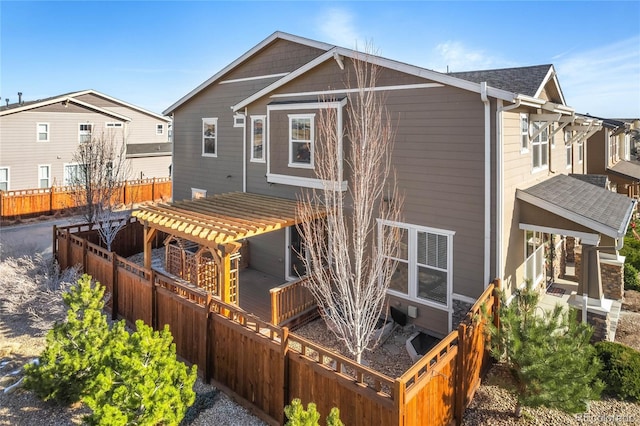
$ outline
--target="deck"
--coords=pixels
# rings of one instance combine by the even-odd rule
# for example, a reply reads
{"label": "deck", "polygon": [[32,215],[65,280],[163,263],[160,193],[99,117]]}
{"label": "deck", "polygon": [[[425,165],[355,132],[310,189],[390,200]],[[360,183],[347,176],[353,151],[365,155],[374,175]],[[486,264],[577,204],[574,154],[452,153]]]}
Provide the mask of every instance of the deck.
{"label": "deck", "polygon": [[239,306],[246,311],[252,313],[267,322],[271,322],[271,302],[270,289],[278,286],[286,282],[282,279],[250,268],[240,269],[239,282]]}

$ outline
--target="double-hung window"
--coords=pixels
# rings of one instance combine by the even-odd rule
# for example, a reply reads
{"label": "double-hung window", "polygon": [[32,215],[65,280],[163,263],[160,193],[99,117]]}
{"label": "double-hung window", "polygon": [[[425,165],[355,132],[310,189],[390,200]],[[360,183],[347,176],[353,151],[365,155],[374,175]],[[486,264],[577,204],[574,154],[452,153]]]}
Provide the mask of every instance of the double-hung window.
{"label": "double-hung window", "polygon": [[583,162],[584,156],[584,144],[582,140],[577,144],[578,148],[578,162],[581,163]]}
{"label": "double-hung window", "polygon": [[314,168],[314,114],[292,114],[288,116],[289,118],[289,167]]}
{"label": "double-hung window", "polygon": [[202,118],[202,155],[205,156],[217,157],[217,118]]}
{"label": "double-hung window", "polygon": [[0,167],[0,190],[3,191],[8,191],[9,189],[9,168],[7,167]]}
{"label": "double-hung window", "polygon": [[162,124],[156,124],[156,135],[163,135],[164,133],[164,125]]}
{"label": "double-hung window", "polygon": [[521,113],[520,116],[520,125],[521,147],[521,152],[528,152],[529,146],[529,119],[527,114]]}
{"label": "double-hung window", "polygon": [[532,153],[532,165],[534,170],[540,170],[548,167],[549,141],[548,127],[542,122],[533,122],[532,127],[533,133],[538,135],[531,141]]}
{"label": "double-hung window", "polygon": [[91,141],[93,125],[89,123],[80,123],[79,125],[79,129],[78,134],[80,144],[81,143],[86,143]]}
{"label": "double-hung window", "polygon": [[251,161],[258,162],[265,162],[264,143],[264,130],[265,116],[251,116]]}
{"label": "double-hung window", "polygon": [[37,123],[37,141],[40,142],[49,142],[49,123]]}
{"label": "double-hung window", "polygon": [[[412,225],[380,221],[380,235],[393,235],[395,230],[400,237],[400,249],[395,253],[385,254],[386,259],[397,261],[397,267],[393,275],[388,290],[389,294],[408,299],[443,309],[450,308],[452,288],[452,268],[453,238],[454,232]],[[382,227],[389,227],[392,229],[386,229]]]}
{"label": "double-hung window", "polygon": [[39,165],[38,168],[38,187],[42,189],[43,188],[49,188],[50,186],[50,166],[48,165]]}

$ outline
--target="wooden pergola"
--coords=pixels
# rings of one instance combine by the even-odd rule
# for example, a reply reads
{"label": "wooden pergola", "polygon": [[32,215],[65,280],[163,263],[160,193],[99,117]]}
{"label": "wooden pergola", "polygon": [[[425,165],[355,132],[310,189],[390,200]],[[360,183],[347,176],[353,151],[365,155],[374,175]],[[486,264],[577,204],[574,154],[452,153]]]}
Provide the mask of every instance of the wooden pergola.
{"label": "wooden pergola", "polygon": [[[292,200],[249,193],[237,193],[220,194],[194,200],[142,206],[131,214],[144,225],[144,267],[151,268],[151,259],[152,241],[159,230],[175,238],[180,238],[195,242],[209,249],[220,271],[219,276],[220,296],[223,301],[229,303],[237,299],[231,288],[231,255],[237,252],[241,246],[239,240],[296,225],[299,221],[296,216],[296,201]],[[318,217],[323,215],[322,210],[318,209]]]}

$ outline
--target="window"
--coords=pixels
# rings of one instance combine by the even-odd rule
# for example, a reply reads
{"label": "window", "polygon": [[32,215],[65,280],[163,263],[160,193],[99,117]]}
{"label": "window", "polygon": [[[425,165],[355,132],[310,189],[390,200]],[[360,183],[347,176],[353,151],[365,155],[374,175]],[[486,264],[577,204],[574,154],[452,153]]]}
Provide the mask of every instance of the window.
{"label": "window", "polygon": [[581,163],[583,162],[584,154],[584,148],[583,141],[579,141],[581,142],[578,142],[578,162]]}
{"label": "window", "polygon": [[40,142],[48,142],[49,140],[49,123],[37,123],[37,141]]}
{"label": "window", "polygon": [[531,142],[533,166],[534,170],[548,167],[548,147],[549,143],[548,136],[548,128],[544,122],[532,122],[532,128],[534,134],[538,133],[541,129],[543,129]]}
{"label": "window", "polygon": [[264,162],[264,128],[265,116],[252,116],[251,119],[252,126],[251,127],[252,131],[251,138],[251,161]]}
{"label": "window", "polygon": [[313,168],[314,146],[314,114],[309,114],[299,115],[289,115],[289,166],[294,167]]}
{"label": "window", "polygon": [[529,147],[529,131],[528,114],[520,114],[520,123],[521,145],[521,152],[527,152]]}
{"label": "window", "polygon": [[107,122],[106,124],[105,122],[105,127],[109,129],[112,128],[121,128],[123,127],[123,123],[119,122]]}
{"label": "window", "polygon": [[565,131],[564,134],[564,140],[566,152],[566,168],[570,168],[572,164],[572,149],[571,136],[571,132]]}
{"label": "window", "polygon": [[216,157],[217,155],[217,118],[202,118],[203,126],[203,148],[202,155]]}
{"label": "window", "polygon": [[164,125],[162,124],[157,124],[156,127],[156,135],[163,135],[164,133]]}
{"label": "window", "polygon": [[198,199],[205,198],[207,193],[207,190],[195,188],[191,188],[192,192],[192,200],[196,200]]}
{"label": "window", "polygon": [[607,136],[609,144],[609,162],[611,163],[615,163],[618,159],[618,140],[616,136],[612,136],[607,133]]}
{"label": "window", "polygon": [[241,114],[235,114],[234,117],[234,127],[243,127],[245,123],[245,116]]}
{"label": "window", "polygon": [[85,179],[84,175],[86,170],[86,166],[79,164],[64,164],[64,177],[63,181],[65,186],[72,186],[81,185],[84,183]]}
{"label": "window", "polygon": [[93,125],[88,123],[82,123],[80,124],[79,125],[79,142],[82,143],[90,142],[91,141],[92,129]]}
{"label": "window", "polygon": [[525,279],[531,280],[532,284],[536,285],[543,279],[544,271],[545,237],[547,234],[527,230],[525,233]]}
{"label": "window", "polygon": [[389,288],[389,293],[441,308],[449,308],[450,300],[452,276],[452,260],[451,262],[453,232],[403,224],[381,222],[380,231],[386,234],[400,231],[400,249],[397,255],[387,255],[387,258],[397,260],[397,268],[393,275]]}
{"label": "window", "polygon": [[7,167],[0,167],[0,190],[3,191],[8,191],[9,189],[9,168]]}
{"label": "window", "polygon": [[49,188],[50,186],[50,166],[48,165],[39,165],[38,168],[38,174],[39,178],[38,187],[41,188]]}

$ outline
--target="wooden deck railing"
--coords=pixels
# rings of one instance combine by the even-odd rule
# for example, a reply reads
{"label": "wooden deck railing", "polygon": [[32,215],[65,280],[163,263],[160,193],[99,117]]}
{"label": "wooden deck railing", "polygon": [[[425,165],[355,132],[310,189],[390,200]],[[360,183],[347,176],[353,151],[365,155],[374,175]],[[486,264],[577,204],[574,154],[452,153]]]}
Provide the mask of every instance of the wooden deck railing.
{"label": "wooden deck railing", "polygon": [[[41,215],[52,215],[59,211],[78,208],[82,199],[74,194],[83,190],[76,187],[65,186],[40,189],[31,189],[8,191],[0,191],[0,218],[7,219],[22,217],[31,217]],[[172,187],[171,177],[125,181],[121,186],[119,193],[115,198],[120,203],[126,205],[149,201],[167,200],[171,199]]]}
{"label": "wooden deck railing", "polygon": [[272,324],[277,325],[285,324],[289,320],[306,312],[316,308],[317,304],[311,292],[306,286],[308,278],[304,278],[297,281],[281,285],[270,290],[271,302],[271,320]]}

